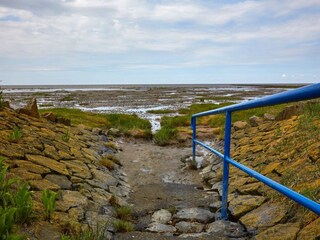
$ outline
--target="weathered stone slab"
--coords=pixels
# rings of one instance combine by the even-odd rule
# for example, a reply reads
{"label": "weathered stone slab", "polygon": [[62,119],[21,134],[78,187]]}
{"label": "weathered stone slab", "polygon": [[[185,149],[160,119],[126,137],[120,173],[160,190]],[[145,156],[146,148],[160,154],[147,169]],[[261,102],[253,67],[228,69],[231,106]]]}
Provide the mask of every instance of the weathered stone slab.
{"label": "weathered stone slab", "polygon": [[265,197],[261,196],[243,195],[239,195],[231,200],[229,203],[229,209],[232,215],[236,217],[239,217],[252,210],[258,207],[263,203],[266,201]]}
{"label": "weathered stone slab", "polygon": [[297,239],[300,240],[315,239],[319,239],[320,237],[320,217],[317,218],[317,219],[309,224],[305,227],[299,232],[298,237]]}
{"label": "weathered stone slab", "polygon": [[154,212],[152,216],[152,221],[157,222],[164,224],[166,224],[171,220],[172,216],[172,215],[168,210],[162,209],[161,210]]}
{"label": "weathered stone slab", "polygon": [[69,181],[67,177],[63,175],[47,174],[49,175],[46,175],[45,179],[46,179],[60,186],[62,190],[63,189],[70,189],[72,184],[71,181]]}
{"label": "weathered stone slab", "polygon": [[198,233],[202,232],[203,228],[204,228],[204,224],[199,223],[195,222],[191,222],[180,221],[182,222],[178,222],[175,226],[178,232],[187,233]]}
{"label": "weathered stone slab", "polygon": [[60,189],[60,186],[46,179],[42,179],[40,180],[30,180],[29,183],[31,187],[37,190],[42,190],[40,191],[47,189],[53,190],[55,191]]}
{"label": "weathered stone slab", "polygon": [[241,237],[245,235],[244,230],[244,228],[238,223],[221,220],[208,224],[206,232],[210,233],[214,233],[214,235],[222,235],[224,236],[236,238]]}
{"label": "weathered stone slab", "polygon": [[28,172],[30,172],[40,174],[44,174],[49,173],[51,172],[49,168],[35,164],[31,162],[22,160],[17,160],[13,163],[20,167],[28,170]]}
{"label": "weathered stone slab", "polygon": [[80,192],[74,191],[64,190],[66,191],[62,191],[62,196],[61,200],[57,201],[57,210],[60,211],[66,212],[67,211],[71,208],[75,207],[79,207],[83,208],[87,206],[88,201],[86,197],[83,196]]}
{"label": "weathered stone slab", "polygon": [[275,204],[270,204],[266,203],[254,210],[241,217],[240,220],[246,227],[248,231],[257,231],[255,230],[260,229],[259,231],[265,230],[265,228],[273,226],[278,223],[285,218],[287,213],[286,209],[282,206]]}
{"label": "weathered stone slab", "polygon": [[183,220],[192,222],[195,221],[202,223],[207,223],[212,220],[213,220],[214,216],[215,215],[211,212],[207,210],[199,208],[187,208],[179,211],[174,215],[174,219],[179,220]]}
{"label": "weathered stone slab", "polygon": [[273,240],[291,240],[296,239],[296,237],[300,229],[299,227],[299,223],[290,223],[286,224],[279,224],[267,229],[267,230],[264,231],[255,236],[255,239],[258,240],[272,239]]}
{"label": "weathered stone slab", "polygon": [[48,158],[40,155],[31,155],[27,154],[26,157],[29,161],[33,162],[42,166],[44,166],[54,171],[64,175],[68,175],[69,173],[65,165],[59,162]]}
{"label": "weathered stone slab", "polygon": [[172,233],[176,231],[176,228],[170,225],[166,225],[161,223],[155,222],[154,222],[150,224],[146,230],[151,232],[166,233]]}
{"label": "weathered stone slab", "polygon": [[25,180],[37,180],[42,179],[42,178],[40,174],[32,173],[28,171],[24,168],[18,167],[20,168],[14,168],[10,170],[10,172],[16,175],[16,176]]}
{"label": "weathered stone slab", "polygon": [[37,239],[56,240],[60,240],[61,238],[61,234],[59,230],[59,227],[48,222],[39,222],[41,223],[37,223],[35,227],[35,235],[37,238]]}

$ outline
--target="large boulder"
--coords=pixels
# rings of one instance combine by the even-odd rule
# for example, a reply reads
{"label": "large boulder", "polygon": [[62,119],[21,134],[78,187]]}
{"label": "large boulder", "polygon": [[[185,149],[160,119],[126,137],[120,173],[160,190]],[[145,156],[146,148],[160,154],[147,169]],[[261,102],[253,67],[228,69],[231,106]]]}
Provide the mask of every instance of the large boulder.
{"label": "large boulder", "polygon": [[26,107],[18,109],[17,110],[18,113],[25,114],[32,117],[39,118],[40,118],[40,116],[37,105],[37,102],[35,98],[33,98],[27,105]]}
{"label": "large boulder", "polygon": [[286,107],[275,117],[275,120],[280,121],[289,119],[294,116],[300,115],[302,113],[303,109],[304,108],[300,105],[294,105]]}

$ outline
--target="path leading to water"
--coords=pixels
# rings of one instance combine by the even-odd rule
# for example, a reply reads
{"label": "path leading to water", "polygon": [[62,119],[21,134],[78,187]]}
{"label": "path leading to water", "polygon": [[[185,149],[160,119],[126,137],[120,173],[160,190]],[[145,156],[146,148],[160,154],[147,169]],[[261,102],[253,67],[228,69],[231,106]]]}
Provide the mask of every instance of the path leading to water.
{"label": "path leading to water", "polygon": [[[122,162],[124,171],[127,173],[129,182],[132,189],[129,201],[133,206],[136,231],[131,233],[121,233],[116,234],[115,239],[171,239],[179,238],[175,235],[183,234],[177,230],[161,233],[154,233],[146,231],[152,222],[152,214],[161,209],[164,209],[177,212],[182,209],[196,208],[205,211],[211,215],[211,221],[214,221],[214,214],[209,212],[209,206],[213,201],[213,196],[203,190],[199,171],[189,169],[181,160],[189,157],[191,153],[191,148],[166,147],[162,147],[155,145],[151,142],[141,141],[125,141],[120,144],[123,150],[119,157]],[[211,234],[204,234],[200,237],[188,237],[184,239],[229,239],[222,236],[213,237]],[[171,226],[176,221],[172,218],[165,226]],[[192,223],[192,226],[200,226],[200,223]],[[202,225],[204,230],[207,222]]]}

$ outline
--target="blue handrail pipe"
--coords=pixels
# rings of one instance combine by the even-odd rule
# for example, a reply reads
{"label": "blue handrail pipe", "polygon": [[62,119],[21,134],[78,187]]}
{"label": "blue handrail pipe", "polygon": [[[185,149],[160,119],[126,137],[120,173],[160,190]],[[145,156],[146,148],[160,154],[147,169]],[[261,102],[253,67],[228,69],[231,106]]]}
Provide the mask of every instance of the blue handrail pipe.
{"label": "blue handrail pipe", "polygon": [[[249,109],[286,103],[312,99],[320,98],[320,83],[310,85],[296,89],[287,91],[258,99],[228,106],[212,110],[199,113],[192,115],[191,122],[191,127],[193,131],[192,138],[192,149],[193,159],[195,159],[196,151],[196,147],[198,144],[223,159],[223,178],[222,201],[221,218],[227,221],[228,217],[227,206],[228,198],[229,163],[246,173],[293,200],[319,215],[320,215],[320,204],[304,196],[253,170],[243,165],[231,158],[230,153],[231,132],[232,118],[232,113],[238,111]],[[224,154],[196,139],[196,118],[211,115],[220,114],[222,113],[226,113],[224,144]]]}

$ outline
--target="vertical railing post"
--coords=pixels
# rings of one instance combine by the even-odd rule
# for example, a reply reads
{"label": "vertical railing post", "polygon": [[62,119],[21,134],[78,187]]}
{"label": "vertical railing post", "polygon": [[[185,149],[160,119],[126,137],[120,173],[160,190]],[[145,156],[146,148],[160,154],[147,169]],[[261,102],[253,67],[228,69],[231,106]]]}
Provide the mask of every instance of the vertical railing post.
{"label": "vertical railing post", "polygon": [[196,142],[195,144],[196,136],[196,117],[192,117],[191,120],[191,127],[193,131],[192,136],[192,158],[195,163],[196,149]]}
{"label": "vertical railing post", "polygon": [[230,157],[230,153],[231,135],[231,129],[232,115],[230,111],[227,111],[226,114],[225,130],[225,134],[224,139],[225,137],[224,146],[224,155],[223,172],[223,176],[222,203],[221,218],[225,220],[229,219],[228,218],[228,190],[229,170],[229,164],[227,160],[225,158]]}

